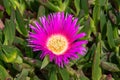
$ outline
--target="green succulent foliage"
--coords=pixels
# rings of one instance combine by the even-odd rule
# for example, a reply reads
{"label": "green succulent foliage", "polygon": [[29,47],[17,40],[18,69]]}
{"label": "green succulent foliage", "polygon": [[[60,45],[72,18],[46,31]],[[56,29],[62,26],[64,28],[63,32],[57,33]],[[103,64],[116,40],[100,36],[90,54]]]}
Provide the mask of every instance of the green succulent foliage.
{"label": "green succulent foliage", "polygon": [[[0,0],[0,19],[3,23],[4,27],[0,25],[0,80],[120,80],[120,0]],[[86,45],[87,51],[86,55],[84,56],[80,56],[80,58],[76,60],[72,61],[69,62],[71,63],[67,65],[63,68],[60,68],[52,62],[51,63],[48,56],[47,56],[42,60],[39,59],[39,54],[41,54],[41,51],[37,52],[33,52],[31,48],[27,46],[28,44],[27,40],[26,40],[28,37],[28,33],[30,29],[28,24],[33,24],[34,20],[38,20],[41,16],[47,15],[54,12],[62,12],[69,13],[73,14],[73,16],[78,18],[78,24],[80,24],[80,27],[79,32],[86,32],[87,36],[83,39],[88,39],[88,44]]]}

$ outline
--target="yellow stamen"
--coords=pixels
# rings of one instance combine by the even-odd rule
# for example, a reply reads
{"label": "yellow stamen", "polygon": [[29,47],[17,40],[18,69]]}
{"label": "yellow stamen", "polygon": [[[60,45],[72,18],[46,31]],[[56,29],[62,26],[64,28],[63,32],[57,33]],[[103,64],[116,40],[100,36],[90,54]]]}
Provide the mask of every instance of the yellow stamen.
{"label": "yellow stamen", "polygon": [[49,37],[47,42],[47,46],[49,50],[53,52],[54,54],[59,55],[63,54],[66,50],[68,47],[68,42],[66,38],[67,37],[65,37],[61,35],[53,35]]}

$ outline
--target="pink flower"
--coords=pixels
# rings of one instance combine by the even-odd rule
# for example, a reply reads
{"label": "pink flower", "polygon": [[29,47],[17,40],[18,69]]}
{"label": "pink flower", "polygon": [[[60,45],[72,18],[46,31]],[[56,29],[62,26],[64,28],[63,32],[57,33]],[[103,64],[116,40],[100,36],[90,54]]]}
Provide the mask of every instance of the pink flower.
{"label": "pink flower", "polygon": [[55,13],[48,15],[48,17],[43,16],[43,17],[40,18],[40,23],[36,21],[35,24],[35,26],[31,25],[30,24],[30,28],[34,31],[29,33],[29,37],[28,41],[30,46],[32,47],[34,51],[38,51],[42,50],[40,57],[42,59],[47,55],[48,55],[51,62],[54,61],[58,66],[63,67],[64,65],[69,63],[70,59],[74,59],[78,58],[78,54],[83,55],[86,53],[86,48],[82,46],[85,44],[87,44],[87,41],[85,40],[80,40],[80,38],[82,38],[87,34],[83,33],[78,33],[78,31],[79,25],[77,25],[77,21],[78,19],[73,17],[71,14],[64,15],[64,13],[58,12],[59,13]]}

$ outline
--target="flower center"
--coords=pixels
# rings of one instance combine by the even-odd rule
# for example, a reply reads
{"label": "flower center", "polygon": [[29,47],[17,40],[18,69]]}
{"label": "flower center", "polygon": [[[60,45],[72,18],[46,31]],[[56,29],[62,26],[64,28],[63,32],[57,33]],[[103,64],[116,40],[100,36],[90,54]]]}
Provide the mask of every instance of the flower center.
{"label": "flower center", "polygon": [[64,54],[64,53],[68,47],[68,42],[66,38],[67,37],[65,37],[61,35],[52,35],[49,39],[48,37],[47,45],[48,49],[54,53],[54,54],[59,55]]}

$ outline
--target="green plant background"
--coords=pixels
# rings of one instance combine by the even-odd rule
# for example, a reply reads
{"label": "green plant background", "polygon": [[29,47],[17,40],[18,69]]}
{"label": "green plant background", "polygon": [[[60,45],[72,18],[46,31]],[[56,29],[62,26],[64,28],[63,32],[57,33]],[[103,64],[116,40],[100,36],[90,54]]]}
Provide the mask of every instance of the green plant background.
{"label": "green plant background", "polygon": [[[0,80],[120,80],[120,47],[119,49],[120,43],[120,0],[0,0],[0,21],[1,19],[0,26]],[[88,40],[88,44],[86,45],[87,51],[86,55],[84,56],[80,56],[80,58],[76,60],[72,61],[70,61],[70,64],[65,66],[64,68],[60,68],[55,65],[54,63],[50,62],[48,56],[45,57],[43,61],[39,59],[39,54],[41,54],[41,51],[37,52],[33,52],[31,48],[27,46],[28,44],[27,40],[26,40],[28,37],[28,33],[30,29],[28,24],[33,24],[34,21],[39,19],[39,17],[55,12],[63,12],[73,14],[75,18],[76,16],[78,19],[78,24],[80,24],[80,31],[78,32],[83,32],[83,31],[87,33],[87,37],[83,38]]]}

